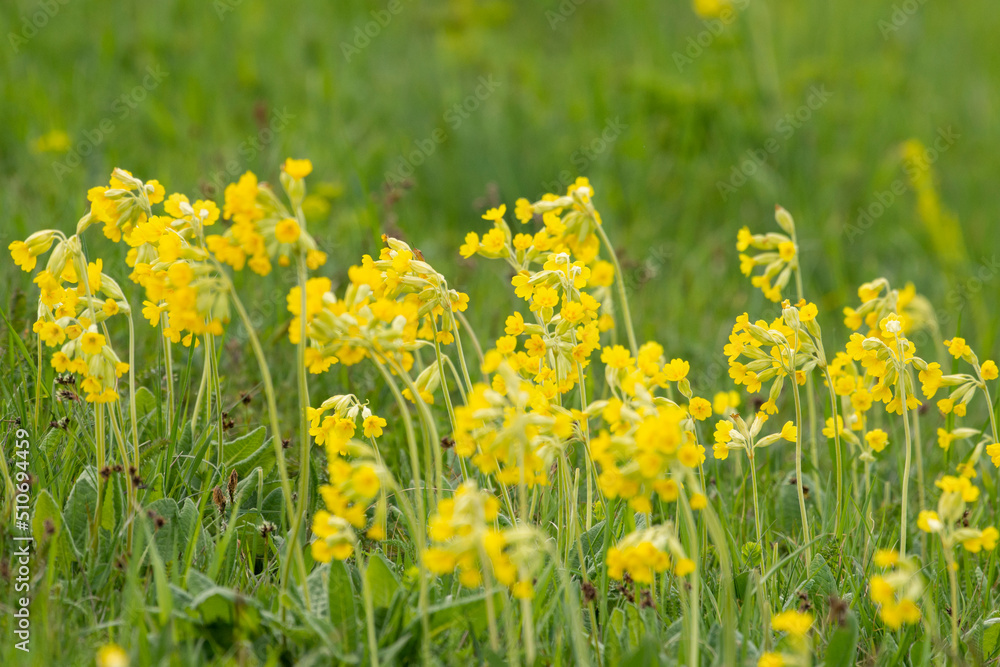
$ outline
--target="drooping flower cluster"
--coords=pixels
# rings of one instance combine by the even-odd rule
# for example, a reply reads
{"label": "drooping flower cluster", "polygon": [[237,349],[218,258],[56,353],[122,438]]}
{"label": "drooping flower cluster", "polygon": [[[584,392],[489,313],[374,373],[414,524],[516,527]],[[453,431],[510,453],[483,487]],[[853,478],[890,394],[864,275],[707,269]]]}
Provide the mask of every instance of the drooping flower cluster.
{"label": "drooping flower cluster", "polygon": [[32,235],[25,241],[15,241],[8,246],[18,265],[25,271],[34,270],[39,255],[52,250],[46,267],[33,278],[40,291],[36,319],[32,328],[46,347],[58,349],[49,362],[58,373],[72,373],[78,376],[80,389],[89,403],[107,403],[118,399],[117,381],[130,367],[116,354],[108,337],[107,320],[119,314],[130,314],[130,306],[118,283],[103,272],[103,261],[87,262],[78,236],[65,237],[61,232],[46,230]]}
{"label": "drooping flower cluster", "polygon": [[902,559],[896,550],[880,550],[875,554],[874,563],[882,571],[869,579],[869,595],[878,608],[879,617],[891,630],[897,630],[905,624],[913,625],[920,622],[921,612],[917,604],[923,594],[924,584],[919,565],[914,558]]}
{"label": "drooping flower cluster", "polygon": [[243,174],[238,181],[226,186],[223,217],[234,222],[224,233],[208,236],[205,243],[221,262],[241,271],[246,264],[256,273],[266,276],[272,269],[272,260],[276,258],[279,266],[288,266],[293,258],[304,257],[309,269],[315,269],[326,263],[327,255],[318,248],[314,239],[303,227],[295,212],[300,209],[305,197],[304,179],[312,170],[311,161],[288,158],[282,166],[281,182],[290,200],[290,209],[279,199],[268,184],[259,182],[255,174],[249,171]]}
{"label": "drooping flower cluster", "polygon": [[459,582],[466,587],[477,587],[483,584],[484,576],[488,576],[510,589],[515,598],[529,599],[534,596],[533,577],[543,562],[538,533],[534,528],[524,525],[500,530],[496,527],[501,502],[494,496],[478,488],[474,481],[467,481],[457,489],[453,498],[444,499],[438,504],[437,511],[430,519],[428,528],[431,544],[421,556],[424,565],[430,572],[441,575],[457,572]]}
{"label": "drooping flower cluster", "polygon": [[[327,442],[327,450],[329,482],[318,488],[326,508],[315,512],[312,529],[318,539],[311,544],[312,555],[317,561],[328,562],[332,559],[344,560],[352,555],[358,542],[357,531],[366,530],[366,538],[373,540],[385,540],[386,534],[387,499],[384,488],[391,473],[380,463],[376,450],[361,441],[351,439],[342,442],[338,440]],[[374,516],[369,520],[368,511],[375,504]]]}
{"label": "drooping flower cluster", "polygon": [[465,404],[455,407],[455,451],[460,457],[467,458],[484,474],[493,475],[503,485],[524,484],[528,487],[548,484],[548,471],[554,459],[564,451],[567,443],[576,433],[573,413],[549,401],[542,387],[518,376],[509,366],[502,364],[495,375],[492,389],[483,384],[475,385]]}
{"label": "drooping flower cluster", "polygon": [[[764,234],[752,234],[747,226],[739,230],[736,247],[739,252],[740,269],[743,274],[750,277],[756,267],[764,267],[763,273],[751,277],[752,285],[760,289],[766,298],[776,303],[782,300],[782,291],[788,284],[793,272],[798,269],[798,248],[795,238],[794,222],[790,214],[780,206],[776,206],[775,220],[786,233],[771,232]],[[744,254],[750,248],[763,251],[755,255]]]}
{"label": "drooping flower cluster", "polygon": [[574,387],[594,352],[600,348],[599,335],[614,325],[607,311],[611,303],[610,287],[615,277],[614,265],[598,258],[600,242],[594,231],[601,219],[589,200],[594,192],[584,178],[570,187],[567,196],[547,195],[535,205],[519,198],[514,215],[524,224],[539,216],[545,227],[534,234],[520,233],[513,235],[504,218],[506,205],[489,211],[482,217],[493,222],[495,226],[481,239],[470,231],[461,250],[463,256],[480,255],[492,258],[504,258],[514,272],[512,280],[516,295],[528,303],[528,320],[519,311],[507,318],[504,336],[496,340],[494,349],[488,353],[488,365],[495,367],[501,358],[514,370],[544,387],[547,394],[566,393]]}
{"label": "drooping flower cluster", "polygon": [[609,548],[607,556],[608,576],[619,581],[627,574],[634,581],[640,584],[652,584],[656,574],[671,571],[678,577],[684,577],[695,571],[696,563],[688,558],[670,523],[666,523],[646,529],[634,531],[625,536],[614,546]]}
{"label": "drooping flower cluster", "polygon": [[[365,255],[360,266],[352,266],[348,272],[350,283],[341,299],[329,290],[331,284],[325,279],[314,279],[307,283],[307,336],[311,345],[306,357],[312,372],[323,372],[335,359],[346,365],[353,365],[371,356],[378,362],[387,361],[407,372],[414,364],[414,352],[421,347],[453,343],[458,326],[456,314],[468,308],[468,295],[449,288],[445,278],[407,244],[396,239],[382,237],[385,244],[377,260]],[[436,365],[432,365],[415,382],[425,402],[432,403],[438,380]],[[290,311],[298,318],[301,314],[301,293],[294,287],[288,298]],[[289,329],[294,341],[299,328],[297,319]],[[407,388],[408,397],[415,401]]]}
{"label": "drooping flower cluster", "polygon": [[309,408],[307,416],[310,422],[309,434],[317,445],[325,445],[330,450],[342,456],[346,455],[345,448],[350,440],[355,437],[359,419],[364,437],[372,440],[382,436],[384,427],[388,424],[385,419],[374,414],[367,405],[360,402],[354,394],[331,396],[322,403],[319,408]]}
{"label": "drooping flower cluster", "polygon": [[[952,563],[951,550],[960,544],[967,552],[976,553],[995,550],[1000,538],[1000,532],[993,525],[979,530],[968,525],[968,519],[964,519],[968,505],[975,502],[980,497],[980,489],[972,483],[966,475],[958,476],[946,475],[934,483],[941,492],[936,511],[930,510],[922,510],[918,517],[918,527],[925,532],[937,534],[946,553],[946,560]],[[964,466],[964,470],[974,473],[974,468]]]}

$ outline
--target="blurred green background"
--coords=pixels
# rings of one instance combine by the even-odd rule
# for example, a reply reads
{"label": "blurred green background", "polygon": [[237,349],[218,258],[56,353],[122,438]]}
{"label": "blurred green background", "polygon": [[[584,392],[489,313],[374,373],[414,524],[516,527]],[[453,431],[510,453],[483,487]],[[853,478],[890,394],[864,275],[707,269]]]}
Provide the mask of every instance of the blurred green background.
{"label": "blurred green background", "polygon": [[[856,284],[883,274],[900,286],[910,280],[935,303],[946,335],[961,329],[989,357],[996,319],[990,312],[999,288],[993,213],[1000,154],[998,107],[1000,13],[993,1],[971,0],[958,7],[942,2],[735,0],[726,20],[702,18],[688,2],[569,0],[268,2],[261,0],[177,0],[150,3],[16,0],[0,8],[0,233],[4,245],[42,226],[71,230],[84,210],[86,188],[104,183],[115,165],[189,195],[204,195],[248,169],[274,181],[280,162],[288,155],[313,159],[311,226],[332,259],[324,272],[337,278],[387,231],[413,242],[454,284],[471,292],[473,323],[492,324],[515,302],[499,262],[462,261],[457,251],[465,232],[489,227],[479,216],[488,205],[538,196],[583,174],[590,178],[609,233],[620,251],[641,336],[661,340],[671,356],[717,361],[735,315],[777,313],[739,273],[734,243],[738,227],[773,231],[773,204],[782,203],[798,220],[807,294],[820,304],[824,326],[840,327],[840,308],[856,303]],[[953,259],[938,251],[943,230],[922,221],[900,157],[900,143],[913,137],[932,147],[940,132],[952,137],[931,165],[943,207],[957,218],[966,249]],[[280,327],[289,277],[279,274],[255,285],[263,326]],[[5,302],[30,285],[5,259],[0,290]],[[862,234],[847,233],[862,208],[878,211]],[[102,247],[106,267],[123,249]],[[409,178],[393,192],[385,184],[401,174]]]}

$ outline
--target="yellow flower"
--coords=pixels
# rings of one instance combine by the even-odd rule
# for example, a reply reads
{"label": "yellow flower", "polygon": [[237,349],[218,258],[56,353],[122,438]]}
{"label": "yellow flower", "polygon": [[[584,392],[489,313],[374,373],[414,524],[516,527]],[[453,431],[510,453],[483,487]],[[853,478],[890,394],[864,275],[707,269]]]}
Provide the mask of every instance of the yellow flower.
{"label": "yellow flower", "polygon": [[87,331],[80,338],[81,347],[84,353],[90,355],[94,355],[99,354],[106,343],[106,339],[103,335],[96,332]]}
{"label": "yellow flower", "polygon": [[782,655],[782,654],[775,652],[767,652],[762,654],[761,654],[756,667],[782,667],[786,664]]}
{"label": "yellow flower", "polygon": [[1000,468],[1000,443],[994,443],[986,446],[986,452],[991,458],[992,463],[997,467]]}
{"label": "yellow flower", "polygon": [[96,659],[97,667],[128,667],[129,663],[129,657],[121,647],[114,643],[110,643],[101,647],[96,654]]}
{"label": "yellow flower", "polygon": [[310,159],[299,159],[287,158],[281,168],[293,179],[302,179],[309,175],[313,170],[313,166]]}
{"label": "yellow flower", "polygon": [[631,358],[629,351],[624,347],[620,345],[615,345],[603,348],[601,356],[601,361],[610,367],[617,369],[622,369],[629,365]]}
{"label": "yellow flower", "polygon": [[790,442],[795,442],[797,438],[797,426],[791,421],[789,421],[784,424],[780,433],[780,437]]}
{"label": "yellow flower", "polygon": [[981,363],[981,372],[983,380],[993,380],[998,378],[998,368],[996,363],[991,360],[987,360]]}
{"label": "yellow flower", "polygon": [[686,558],[680,558],[677,563],[674,571],[676,576],[681,577],[688,575],[695,571],[696,567],[693,560]]}
{"label": "yellow flower", "polygon": [[465,235],[465,243],[460,247],[459,251],[462,257],[467,259],[473,256],[478,251],[480,246],[478,233],[470,232]]}
{"label": "yellow flower", "polygon": [[383,434],[383,429],[387,424],[386,420],[373,414],[364,419],[363,426],[365,436],[370,438],[373,437],[379,437]]}
{"label": "yellow flower", "polygon": [[790,241],[785,241],[778,244],[778,250],[780,258],[786,262],[791,261],[796,255],[796,247],[794,243]]}
{"label": "yellow flower", "polygon": [[699,421],[703,421],[712,415],[712,405],[706,399],[699,397],[695,397],[690,400],[689,411],[692,416]]}
{"label": "yellow flower", "polygon": [[286,218],[277,223],[274,230],[275,236],[279,243],[290,244],[295,243],[298,239],[301,233],[301,229],[297,221],[292,218]]}
{"label": "yellow flower", "polygon": [[876,452],[882,452],[888,443],[888,434],[881,429],[874,429],[865,435],[866,442],[871,449]]}
{"label": "yellow flower", "polygon": [[380,483],[376,471],[370,466],[363,465],[355,468],[351,477],[351,483],[356,492],[360,495],[366,498],[372,498],[377,494],[380,487]]}
{"label": "yellow flower", "polygon": [[498,221],[502,219],[506,211],[506,205],[502,204],[497,208],[491,208],[484,214],[482,216],[483,219],[493,221]]}
{"label": "yellow flower", "polygon": [[748,227],[744,226],[739,230],[737,238],[737,250],[740,252],[745,252],[752,242],[752,235],[750,232]]}
{"label": "yellow flower", "polygon": [[960,337],[956,337],[952,339],[943,341],[948,348],[949,353],[953,355],[953,357],[957,359],[970,352],[971,352],[971,349],[966,343],[965,339]]}
{"label": "yellow flower", "polygon": [[65,331],[55,322],[44,322],[37,330],[40,339],[49,347],[54,347],[62,343],[66,337]]}
{"label": "yellow flower", "polygon": [[803,637],[807,634],[811,627],[814,619],[812,614],[808,612],[801,612],[794,610],[789,610],[778,614],[772,617],[772,626],[775,631],[780,632],[784,632],[797,637]]}
{"label": "yellow flower", "polygon": [[690,367],[689,362],[676,358],[663,366],[663,372],[666,380],[672,382],[678,382],[684,379],[688,374]]}
{"label": "yellow flower", "polygon": [[700,493],[696,493],[691,496],[690,501],[690,505],[693,510],[700,510],[705,508],[708,503],[707,498],[704,494]]}
{"label": "yellow flower", "polygon": [[36,257],[31,253],[27,244],[23,241],[18,240],[9,244],[8,248],[14,261],[23,271],[28,272],[33,270],[37,262]]}
{"label": "yellow flower", "polygon": [[924,510],[919,513],[918,520],[918,527],[925,532],[936,532],[942,529],[943,525],[936,511],[932,511]]}
{"label": "yellow flower", "polygon": [[895,566],[899,561],[899,554],[896,550],[888,549],[880,549],[875,553],[874,560],[875,564],[879,567],[886,568]]}

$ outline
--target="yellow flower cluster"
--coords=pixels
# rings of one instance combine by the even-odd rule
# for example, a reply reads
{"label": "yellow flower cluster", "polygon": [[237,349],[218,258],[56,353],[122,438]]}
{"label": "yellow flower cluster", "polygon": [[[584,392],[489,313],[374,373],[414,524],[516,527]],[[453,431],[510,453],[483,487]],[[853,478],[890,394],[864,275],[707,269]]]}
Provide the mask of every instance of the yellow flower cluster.
{"label": "yellow flower cluster", "polygon": [[816,321],[817,309],[814,304],[803,301],[793,307],[786,299],[781,315],[769,324],[763,319],[751,324],[746,313],[737,318],[724,351],[728,358],[730,376],[737,385],[744,385],[749,393],[760,392],[764,383],[771,382],[768,399],[760,409],[767,414],[776,414],[777,402],[786,379],[794,374],[794,381],[800,385],[804,384],[808,373],[818,365],[825,365],[820,329]]}
{"label": "yellow flower cluster", "polygon": [[[384,418],[374,415],[367,405],[360,403],[354,394],[329,396],[318,408],[308,408],[307,414],[310,424],[309,434],[317,445],[326,445],[327,449],[342,456],[347,454],[345,448],[350,440],[355,437],[359,418],[364,437],[370,439],[381,437],[387,422]],[[333,414],[326,414],[331,410]]]}
{"label": "yellow flower cluster", "polygon": [[[798,267],[798,248],[795,238],[795,228],[792,216],[782,207],[776,205],[775,220],[786,233],[771,232],[764,234],[752,234],[748,227],[741,228],[738,233],[736,247],[739,253],[740,269],[745,276],[751,276],[756,267],[764,267],[763,273],[751,277],[752,285],[760,289],[766,298],[776,303],[782,300],[781,290],[786,287],[793,273]],[[744,254],[750,247],[763,252],[753,255]]]}
{"label": "yellow flower cluster", "polygon": [[[388,361],[406,372],[414,365],[413,351],[425,346],[452,343],[458,328],[457,314],[468,308],[468,295],[449,288],[444,277],[407,244],[396,239],[382,237],[385,244],[377,260],[365,255],[360,266],[352,266],[348,272],[350,282],[342,299],[330,292],[330,282],[325,279],[311,279],[306,286],[307,332],[310,348],[307,352],[307,363],[313,372],[322,372],[337,360],[346,365],[356,364],[370,356],[379,362]],[[425,402],[431,403],[439,380],[437,365],[432,365],[418,378],[416,384]],[[301,316],[301,292],[293,287],[288,298],[289,310],[297,317],[290,329],[290,337],[297,342],[298,323]],[[408,399],[414,400],[407,388]]]}
{"label": "yellow flower cluster", "polygon": [[467,481],[457,489],[453,498],[442,500],[427,524],[432,545],[423,551],[422,562],[430,572],[441,575],[457,572],[459,582],[466,587],[480,587],[485,575],[508,587],[514,596],[523,600],[534,597],[533,578],[542,561],[539,537],[533,528],[522,526],[501,530],[496,528],[500,504],[495,496],[478,488],[474,481]]}
{"label": "yellow flower cluster", "polygon": [[[343,560],[351,556],[358,541],[356,533],[368,526],[366,537],[373,540],[384,540],[386,536],[387,501],[383,481],[388,479],[389,473],[378,460],[376,451],[355,439],[341,443],[327,443],[329,482],[318,488],[326,509],[317,511],[314,517],[312,530],[318,539],[311,544],[312,555],[317,561],[328,562],[333,559]],[[368,510],[375,503],[374,515],[369,524]]]}
{"label": "yellow flower cluster", "polygon": [[303,257],[309,269],[315,270],[326,262],[327,256],[318,247],[311,235],[306,231],[294,212],[300,208],[305,195],[304,177],[312,171],[311,161],[288,158],[284,164],[281,181],[290,199],[291,209],[287,208],[275,194],[268,184],[259,182],[255,174],[248,171],[236,182],[226,186],[223,217],[234,222],[223,234],[207,236],[206,244],[220,261],[240,271],[246,264],[258,275],[267,275],[272,269],[272,259],[277,258],[279,266],[289,266],[292,258]]}
{"label": "yellow flower cluster", "polygon": [[564,450],[567,442],[575,433],[574,416],[570,411],[550,402],[542,387],[520,377],[504,363],[495,376],[492,388],[484,384],[475,385],[465,404],[455,407],[455,453],[464,458],[471,458],[473,464],[484,474],[493,475],[499,483],[506,485],[524,484],[529,487],[548,484],[548,471],[554,458]]}
{"label": "yellow flower cluster", "polygon": [[696,564],[686,556],[682,546],[674,531],[671,524],[663,524],[651,528],[633,531],[608,550],[607,558],[608,576],[621,581],[626,574],[635,582],[641,584],[652,584],[656,574],[671,571],[678,577],[683,577],[695,572]]}
{"label": "yellow flower cluster", "polygon": [[923,594],[924,586],[923,580],[919,572],[919,564],[913,559],[902,559],[896,550],[879,550],[876,554],[874,560],[875,565],[883,570],[869,579],[869,595],[878,608],[879,617],[891,630],[897,630],[905,624],[915,625],[920,622],[921,614],[917,602]]}
{"label": "yellow flower cluster", "polygon": [[52,250],[46,267],[33,278],[40,291],[36,320],[32,329],[47,348],[59,347],[49,362],[58,373],[72,373],[80,377],[79,387],[88,403],[108,403],[118,399],[117,381],[130,367],[120,359],[110,344],[106,320],[119,314],[129,315],[131,311],[127,300],[116,280],[103,273],[103,261],[87,262],[78,236],[65,237],[61,232],[46,230],[32,235],[26,240],[11,243],[9,248],[17,264],[25,271],[34,270],[39,255]]}
{"label": "yellow flower cluster", "polygon": [[[938,534],[946,553],[959,544],[968,552],[994,551],[1000,538],[1000,532],[992,525],[981,530],[969,526],[961,520],[966,516],[967,505],[979,499],[980,491],[966,475],[958,476],[946,475],[935,482],[941,493],[936,511],[928,510],[921,511],[918,517],[918,527],[925,532]],[[972,466],[965,466],[964,469],[974,472]],[[974,459],[979,457],[976,451]]]}

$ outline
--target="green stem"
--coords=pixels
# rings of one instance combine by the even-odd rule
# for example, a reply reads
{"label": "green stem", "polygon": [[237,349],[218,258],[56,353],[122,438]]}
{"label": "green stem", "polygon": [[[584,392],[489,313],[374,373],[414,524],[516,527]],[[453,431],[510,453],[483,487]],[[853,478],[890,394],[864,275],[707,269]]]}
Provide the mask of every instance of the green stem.
{"label": "green stem", "polygon": [[690,645],[689,663],[693,667],[698,667],[700,663],[699,653],[700,647],[699,639],[701,614],[700,601],[700,566],[699,547],[700,535],[686,494],[682,487],[679,500],[687,524],[691,559],[694,563],[694,570],[691,574],[690,591],[689,637]]}
{"label": "green stem", "polygon": [[378,652],[378,647],[374,616],[373,597],[370,584],[366,575],[367,563],[370,558],[370,554],[367,560],[359,558],[359,565],[364,560],[364,565],[361,570],[362,594],[365,616],[367,632],[367,637],[371,667],[379,667]]}
{"label": "green stem", "polygon": [[[284,497],[288,521],[290,526],[294,524],[295,516],[292,487],[287,470],[273,384],[266,358],[249,316],[236,291],[235,287],[221,265],[216,262],[217,269],[232,299],[233,304],[244,326],[261,374],[267,403],[273,443],[282,491]],[[291,534],[290,539],[292,554],[300,573],[304,597],[308,605],[308,593],[305,586],[307,571],[301,545],[297,534]],[[283,608],[285,591],[287,590],[290,559],[286,557],[286,563],[282,570],[279,587],[279,603]]]}
{"label": "green stem", "polygon": [[631,351],[633,357],[638,356],[638,348],[632,322],[624,281],[624,276],[617,256],[602,226],[594,218],[594,226],[599,237],[607,250],[616,273],[615,281],[625,328]]}
{"label": "green stem", "polygon": [[[172,435],[173,430],[175,410],[174,403],[173,368],[172,357],[172,349],[170,340],[165,336],[160,336],[164,357],[166,384],[167,408],[167,425],[166,432]],[[163,312],[160,323],[161,329],[167,326],[167,315]]]}
{"label": "green stem", "polygon": [[[221,384],[215,347],[215,336],[207,332],[204,337],[206,349],[205,353],[208,358],[216,409],[217,447],[217,465],[221,474],[224,461],[224,441],[223,406],[221,390]],[[206,414],[211,415],[210,408]],[[211,398],[207,403],[211,405]]]}
{"label": "green stem", "polygon": [[[823,366],[830,397],[831,407],[831,417],[833,421],[834,428],[836,488],[835,533],[837,537],[841,537],[841,517],[843,510],[843,480],[842,449],[840,435],[840,429],[838,425],[838,413],[836,396],[832,379],[827,366]],[[810,405],[811,411],[814,406]]]}
{"label": "green stem", "polygon": [[[795,458],[796,478],[796,487],[803,530],[803,540],[807,545],[805,550],[807,562],[812,562],[811,549],[808,545],[810,542],[810,534],[804,496],[802,473],[802,429],[798,428],[801,424],[802,417],[800,396],[795,371],[795,349],[790,347],[789,351],[790,359],[790,374],[796,417],[796,454]],[[796,347],[798,342],[798,331],[796,331]],[[836,429],[836,420],[834,419],[834,428]]]}
{"label": "green stem", "polygon": [[308,410],[310,403],[305,361],[305,353],[307,326],[306,318],[307,300],[306,286],[307,268],[304,254],[300,254],[297,263],[298,285],[300,289],[300,324],[299,339],[296,351],[296,374],[298,386],[300,418],[299,423],[299,474],[298,500],[290,532],[297,542],[302,528],[309,505],[309,489],[311,456],[309,430]]}
{"label": "green stem", "polygon": [[896,336],[898,359],[898,378],[899,396],[903,420],[905,443],[904,466],[902,485],[900,534],[900,551],[901,557],[905,558],[907,551],[907,540],[908,491],[910,474],[912,444],[906,393],[904,348],[897,334]]}
{"label": "green stem", "polygon": [[951,644],[952,658],[957,661],[959,654],[958,600],[957,565],[951,552],[951,549],[942,543],[947,567],[949,575],[950,595],[951,608],[950,613],[951,637]]}
{"label": "green stem", "polygon": [[[813,378],[811,374],[807,377],[806,392],[809,409],[810,457],[814,470],[819,470],[817,426],[817,420],[815,406],[815,391]],[[800,301],[805,299],[803,281],[797,258],[795,272],[797,293]],[[796,247],[796,257],[798,257],[798,248],[796,231],[793,226],[792,233],[792,240]],[[833,391],[832,385],[828,388]],[[796,425],[801,428],[801,423]]]}

